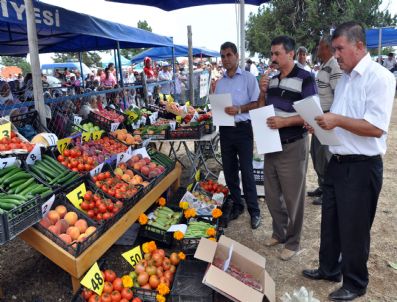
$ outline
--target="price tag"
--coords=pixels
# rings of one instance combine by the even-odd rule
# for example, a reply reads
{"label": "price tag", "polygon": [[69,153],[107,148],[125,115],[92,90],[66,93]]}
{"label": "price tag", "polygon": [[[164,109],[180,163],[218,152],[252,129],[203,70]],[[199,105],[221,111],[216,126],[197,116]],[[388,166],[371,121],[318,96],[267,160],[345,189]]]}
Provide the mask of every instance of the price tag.
{"label": "price tag", "polygon": [[176,116],[176,121],[180,124],[181,124],[182,118],[181,116]]}
{"label": "price tag", "polygon": [[120,124],[121,123],[116,123],[118,122],[114,123],[111,123],[111,132],[113,132],[117,130]]}
{"label": "price tag", "polygon": [[149,116],[150,123],[153,124],[156,122],[156,119],[154,115],[153,114]]}
{"label": "price tag", "polygon": [[147,121],[146,117],[141,117],[141,123],[142,125],[146,125],[146,121]]}
{"label": "price tag", "polygon": [[131,155],[132,158],[133,151],[130,145],[127,150],[124,152],[128,155]]}
{"label": "price tag", "polygon": [[195,174],[195,181],[198,182],[200,181],[201,171],[199,170],[197,170]]}
{"label": "price tag", "polygon": [[92,132],[92,138],[93,140],[97,140],[101,138],[103,132],[104,132],[103,130],[100,130]]}
{"label": "price tag", "polygon": [[3,169],[8,167],[11,166],[15,165],[16,161],[16,157],[10,157],[8,158],[0,158],[0,169]]}
{"label": "price tag", "polygon": [[92,133],[93,132],[84,132],[86,131],[82,132],[82,141],[84,142],[88,142],[90,140]]}
{"label": "price tag", "polygon": [[191,192],[193,188],[193,183],[192,183],[188,185],[186,190],[189,192]]}
{"label": "price tag", "polygon": [[130,111],[128,115],[129,115],[129,119],[132,121],[134,121],[138,118],[138,114],[134,111]]}
{"label": "price tag", "polygon": [[75,115],[73,116],[74,124],[76,125],[80,125],[82,120],[82,117],[78,116],[79,115]]}
{"label": "price tag", "polygon": [[126,259],[128,263],[130,263],[133,268],[138,264],[141,259],[142,261],[142,255],[141,251],[140,246],[138,246],[122,254],[122,256]]}
{"label": "price tag", "polygon": [[197,122],[199,117],[199,115],[197,111],[196,110],[190,122]]}
{"label": "price tag", "polygon": [[185,104],[186,108],[188,106],[190,106],[190,101],[187,101]]}
{"label": "price tag", "polygon": [[77,208],[81,210],[80,204],[82,203],[84,199],[83,198],[86,193],[86,188],[85,183],[82,183],[82,184],[66,195],[66,196],[73,205]]}
{"label": "price tag", "polygon": [[119,163],[123,162],[124,157],[125,159],[126,154],[124,153],[120,153],[118,154],[117,155],[117,159],[116,164],[118,167]]}
{"label": "price tag", "polygon": [[92,177],[93,177],[98,174],[101,173],[104,163],[102,163],[100,164],[90,171],[91,178]]}
{"label": "price tag", "polygon": [[10,138],[11,136],[11,123],[10,122],[0,125],[0,139],[4,138],[5,137]]}
{"label": "price tag", "polygon": [[150,142],[151,142],[152,138],[147,138],[149,139],[144,140],[142,144],[142,146],[146,148]]}
{"label": "price tag", "polygon": [[29,165],[34,165],[37,160],[41,160],[41,151],[40,146],[36,144],[35,146],[29,154],[26,160],[26,163]]}
{"label": "price tag", "polygon": [[175,131],[176,127],[176,122],[175,121],[171,121],[169,122],[170,128],[171,131]]}
{"label": "price tag", "polygon": [[86,274],[80,283],[87,288],[93,291],[99,295],[101,295],[103,290],[104,284],[104,280],[102,276],[101,272],[97,263],[95,263]]}
{"label": "price tag", "polygon": [[49,199],[44,203],[43,202],[42,209],[42,213],[43,217],[45,217],[51,209],[53,204],[55,200],[55,195],[51,195],[53,196]]}
{"label": "price tag", "polygon": [[44,133],[42,134],[44,138],[45,138],[49,145],[50,146],[55,146],[57,144],[58,138],[54,133]]}
{"label": "price tag", "polygon": [[59,140],[56,142],[58,150],[62,155],[64,151],[67,148],[70,143],[72,139],[70,138],[65,138],[60,140]]}
{"label": "price tag", "polygon": [[156,120],[158,119],[158,112],[154,112],[153,114]]}

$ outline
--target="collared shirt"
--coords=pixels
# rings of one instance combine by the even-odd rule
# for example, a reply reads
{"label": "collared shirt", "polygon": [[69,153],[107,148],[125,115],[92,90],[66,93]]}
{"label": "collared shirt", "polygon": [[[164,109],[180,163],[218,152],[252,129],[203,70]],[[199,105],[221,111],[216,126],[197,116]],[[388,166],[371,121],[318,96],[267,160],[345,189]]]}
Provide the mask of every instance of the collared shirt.
{"label": "collared shirt", "polygon": [[330,112],[337,114],[356,119],[363,119],[382,130],[383,134],[380,138],[360,136],[339,127],[335,127],[336,134],[342,143],[340,146],[330,146],[330,152],[334,154],[348,155],[353,154],[358,154],[370,156],[379,155],[384,155],[386,151],[386,138],[391,116],[393,102],[395,93],[396,81],[392,73],[388,71],[376,62],[372,61],[368,53],[359,62],[349,75],[344,72],[336,87],[334,101]]}
{"label": "collared shirt", "polygon": [[[230,93],[232,97],[232,102],[233,106],[241,106],[258,100],[260,94],[258,83],[256,79],[251,73],[240,69],[242,68],[238,67],[233,77],[229,77],[225,71],[223,78],[220,79],[216,85],[215,94],[225,94]],[[249,113],[243,113],[235,115],[235,122],[245,121],[250,119]]]}
{"label": "collared shirt", "polygon": [[[169,71],[165,71],[161,70],[158,75],[158,80],[161,81],[171,81],[172,79],[172,73]],[[171,94],[171,90],[172,84],[173,83],[169,82],[161,85],[161,93],[166,94]]]}
{"label": "collared shirt", "polygon": [[394,58],[393,57],[390,61],[389,58],[386,58],[383,63],[383,66],[389,70],[390,70],[395,67],[396,63],[396,59]]}
{"label": "collared shirt", "polygon": [[321,65],[316,77],[316,84],[317,84],[321,107],[323,111],[329,111],[331,107],[334,97],[334,92],[336,85],[338,81],[342,75],[342,72],[336,59],[332,56],[326,63]]}

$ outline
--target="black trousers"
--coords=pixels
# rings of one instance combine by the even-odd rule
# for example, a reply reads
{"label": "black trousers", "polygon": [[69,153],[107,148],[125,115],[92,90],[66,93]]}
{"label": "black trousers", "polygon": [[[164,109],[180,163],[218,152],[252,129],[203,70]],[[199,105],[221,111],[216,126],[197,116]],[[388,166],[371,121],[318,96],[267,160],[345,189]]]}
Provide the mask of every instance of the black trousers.
{"label": "black trousers", "polygon": [[257,198],[256,186],[253,171],[253,167],[252,163],[253,159],[253,131],[250,123],[238,123],[236,127],[232,127],[220,126],[220,137],[221,151],[223,167],[226,183],[229,188],[234,203],[234,207],[242,210],[244,207],[241,197],[239,174],[239,168],[241,169],[242,183],[248,211],[252,217],[260,214]]}
{"label": "black trousers", "polygon": [[327,276],[343,275],[343,287],[358,294],[365,293],[368,282],[368,275],[367,264],[370,247],[370,230],[375,216],[378,198],[382,187],[383,165],[381,157],[373,158],[364,161],[340,162],[333,156],[327,169],[324,182],[321,229],[321,239],[319,256],[320,264],[320,271]]}

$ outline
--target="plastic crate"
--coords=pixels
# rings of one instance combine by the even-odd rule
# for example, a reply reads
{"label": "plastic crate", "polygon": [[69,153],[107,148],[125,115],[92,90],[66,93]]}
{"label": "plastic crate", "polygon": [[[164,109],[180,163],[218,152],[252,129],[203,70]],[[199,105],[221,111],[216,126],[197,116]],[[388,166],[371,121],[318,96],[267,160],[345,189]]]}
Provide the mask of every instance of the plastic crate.
{"label": "plastic crate", "polygon": [[203,284],[202,280],[208,265],[206,262],[194,260],[185,260],[180,263],[177,269],[169,299],[172,302],[209,302],[213,301],[214,291],[209,287]]}
{"label": "plastic crate", "polygon": [[212,134],[215,130],[216,132],[216,126],[214,126],[212,121],[209,123],[205,122],[204,125],[204,134]]}
{"label": "plastic crate", "polygon": [[78,215],[78,219],[86,219],[88,226],[94,226],[98,229],[94,233],[90,234],[83,242],[79,242],[70,244],[66,244],[59,236],[53,233],[44,227],[39,223],[35,225],[35,228],[39,230],[40,232],[44,234],[58,245],[71,254],[75,257],[79,256],[85,250],[98,238],[101,233],[100,229],[102,226],[91,219],[82,212],[76,210],[72,204],[62,201],[65,200],[66,202],[66,197],[62,194],[56,196],[56,200],[53,204],[52,209],[59,205],[64,205],[67,209],[68,212],[73,211]]}
{"label": "plastic crate", "polygon": [[205,133],[205,126],[204,124],[200,124],[196,126],[186,126],[180,127],[174,130],[174,131],[170,130],[168,134],[169,134],[168,139],[200,139]]}
{"label": "plastic crate", "polygon": [[156,302],[156,295],[158,294],[157,290],[146,289],[142,288],[133,287],[132,289],[134,294],[134,297],[138,297],[142,299],[142,301],[147,302]]}
{"label": "plastic crate", "polygon": [[[28,125],[32,126],[36,133],[47,132],[49,132],[49,130],[41,124],[38,113],[35,109],[30,111],[22,114],[16,115],[10,117],[10,120],[13,124],[17,128],[19,132],[24,131],[20,128],[23,128],[23,126]],[[33,137],[27,137],[28,141],[36,135],[33,135]]]}
{"label": "plastic crate", "polygon": [[264,183],[264,170],[262,169],[253,169],[254,179],[255,179],[255,183],[259,185],[263,185]]}
{"label": "plastic crate", "polygon": [[[88,116],[88,121],[91,122],[107,132],[111,132],[111,124],[116,122],[112,121],[114,120],[109,120],[109,119],[101,115],[91,111]],[[122,127],[124,127],[124,122],[120,123],[119,128]]]}

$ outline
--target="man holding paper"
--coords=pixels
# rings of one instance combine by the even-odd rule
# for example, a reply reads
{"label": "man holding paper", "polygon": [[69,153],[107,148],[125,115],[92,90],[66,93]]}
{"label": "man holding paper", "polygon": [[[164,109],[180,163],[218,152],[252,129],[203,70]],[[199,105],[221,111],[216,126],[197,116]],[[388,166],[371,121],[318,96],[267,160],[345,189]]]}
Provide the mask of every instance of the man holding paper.
{"label": "man holding paper", "polygon": [[232,98],[232,102],[233,106],[229,106],[224,109],[227,114],[234,117],[235,126],[220,126],[220,142],[223,167],[226,183],[229,188],[233,202],[232,219],[236,219],[244,210],[244,205],[241,198],[240,182],[239,177],[239,169],[241,170],[242,182],[247,209],[251,217],[251,225],[252,229],[258,228],[260,224],[260,210],[258,204],[256,186],[253,171],[253,133],[248,111],[243,111],[242,106],[249,103],[257,101],[259,96],[259,87],[256,79],[251,73],[241,69],[238,65],[239,58],[236,45],[230,42],[225,42],[221,47],[220,51],[222,63],[226,71],[223,77],[218,82],[215,90],[215,94],[230,94]]}
{"label": "man holding paper", "polygon": [[323,189],[323,196],[320,249],[319,254],[319,269],[304,270],[303,275],[310,279],[340,282],[343,276],[343,286],[328,296],[332,301],[350,301],[366,293],[368,282],[368,273],[367,264],[370,246],[370,231],[375,216],[378,198],[381,190],[383,169],[382,156],[386,151],[386,140],[393,104],[396,83],[392,74],[372,60],[366,48],[366,37],[364,28],[358,22],[346,22],[337,27],[332,36],[332,45],[335,50],[334,56],[344,72],[336,87],[334,100],[330,112],[316,118],[318,125],[325,130],[334,129],[342,145],[330,146],[330,151],[333,155],[326,171]]}

